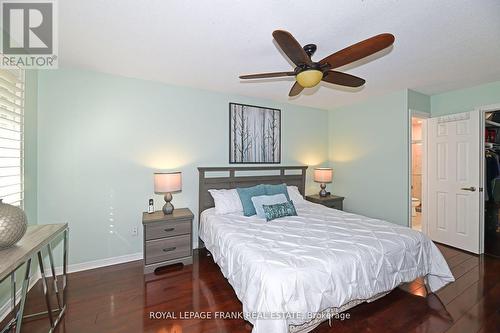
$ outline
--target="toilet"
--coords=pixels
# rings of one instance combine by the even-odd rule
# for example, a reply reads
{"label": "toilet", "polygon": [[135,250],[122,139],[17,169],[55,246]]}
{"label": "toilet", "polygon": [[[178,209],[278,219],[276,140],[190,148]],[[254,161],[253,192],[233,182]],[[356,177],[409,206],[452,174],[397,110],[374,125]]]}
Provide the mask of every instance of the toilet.
{"label": "toilet", "polygon": [[416,206],[417,208],[420,204],[420,200],[417,198],[413,198],[412,196],[412,216],[416,216],[417,215]]}

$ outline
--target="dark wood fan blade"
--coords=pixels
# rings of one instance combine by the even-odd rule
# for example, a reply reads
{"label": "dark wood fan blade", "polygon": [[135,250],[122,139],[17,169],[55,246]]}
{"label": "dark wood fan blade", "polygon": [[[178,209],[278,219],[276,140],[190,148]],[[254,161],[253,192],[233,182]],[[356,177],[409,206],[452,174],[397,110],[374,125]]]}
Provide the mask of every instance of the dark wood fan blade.
{"label": "dark wood fan blade", "polygon": [[320,64],[328,64],[332,68],[337,68],[366,57],[390,46],[394,43],[395,38],[391,33],[383,33],[352,45],[339,51],[334,53],[320,61]]}
{"label": "dark wood fan blade", "polygon": [[282,50],[295,65],[306,64],[310,65],[312,64],[311,60],[307,54],[301,46],[293,36],[289,32],[282,30],[275,30],[272,35]]}
{"label": "dark wood fan blade", "polygon": [[273,72],[271,73],[264,73],[256,74],[242,75],[238,77],[241,79],[250,79],[267,78],[280,77],[289,76],[293,76],[296,74],[293,72]]}
{"label": "dark wood fan blade", "polygon": [[295,82],[290,91],[289,94],[290,97],[297,96],[304,88],[297,82]]}
{"label": "dark wood fan blade", "polygon": [[363,85],[366,81],[363,79],[349,74],[336,71],[330,70],[324,76],[322,80],[326,82],[351,87],[359,87]]}

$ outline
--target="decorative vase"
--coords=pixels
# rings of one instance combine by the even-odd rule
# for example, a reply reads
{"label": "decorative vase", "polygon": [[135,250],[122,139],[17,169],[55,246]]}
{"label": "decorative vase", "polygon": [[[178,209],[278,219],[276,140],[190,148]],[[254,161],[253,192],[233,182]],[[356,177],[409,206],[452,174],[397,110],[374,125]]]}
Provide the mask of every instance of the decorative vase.
{"label": "decorative vase", "polygon": [[2,199],[0,199],[0,249],[4,249],[9,247],[13,245],[19,241],[24,235],[27,229],[27,220],[24,211],[20,208],[9,204],[3,203]]}

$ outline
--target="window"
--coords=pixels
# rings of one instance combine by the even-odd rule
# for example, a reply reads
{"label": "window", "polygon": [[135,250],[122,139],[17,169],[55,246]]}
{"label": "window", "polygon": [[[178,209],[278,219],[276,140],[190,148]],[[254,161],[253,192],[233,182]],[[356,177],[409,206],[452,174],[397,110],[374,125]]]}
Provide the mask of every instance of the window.
{"label": "window", "polygon": [[0,198],[6,203],[18,206],[23,207],[24,191],[23,181],[24,137],[23,133],[24,117],[24,72],[21,70],[14,70],[0,69]]}

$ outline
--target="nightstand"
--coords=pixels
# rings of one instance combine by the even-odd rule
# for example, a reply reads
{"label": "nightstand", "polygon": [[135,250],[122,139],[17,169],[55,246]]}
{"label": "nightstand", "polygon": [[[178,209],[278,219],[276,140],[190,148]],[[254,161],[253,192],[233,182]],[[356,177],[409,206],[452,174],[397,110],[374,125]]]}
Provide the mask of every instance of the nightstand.
{"label": "nightstand", "polygon": [[306,200],[310,201],[311,202],[323,205],[327,207],[336,209],[341,210],[343,210],[343,203],[344,197],[339,196],[331,195],[324,197],[319,196],[319,194],[314,194],[316,195],[310,195],[306,196]]}
{"label": "nightstand", "polygon": [[192,264],[193,259],[192,254],[192,233],[193,213],[187,208],[175,209],[172,214],[166,215],[160,210],[150,214],[144,212],[142,220],[144,232],[144,273],[151,273],[157,268],[163,266],[177,263],[181,263],[185,265]]}

